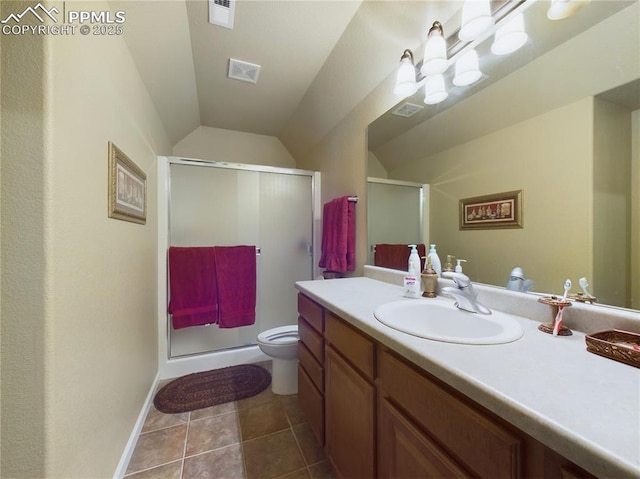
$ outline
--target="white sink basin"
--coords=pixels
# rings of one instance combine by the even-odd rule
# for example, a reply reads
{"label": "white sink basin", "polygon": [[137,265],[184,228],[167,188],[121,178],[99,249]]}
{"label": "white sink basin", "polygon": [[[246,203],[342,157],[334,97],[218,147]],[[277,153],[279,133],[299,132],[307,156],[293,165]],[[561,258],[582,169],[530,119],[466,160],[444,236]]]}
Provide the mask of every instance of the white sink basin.
{"label": "white sink basin", "polygon": [[408,299],[384,304],[377,308],[374,313],[377,320],[392,328],[417,337],[446,342],[465,344],[497,344],[506,343],[518,340],[523,334],[523,328],[516,319],[506,314],[493,310],[491,315],[486,315],[459,310],[455,307],[454,303],[435,298],[433,299]]}

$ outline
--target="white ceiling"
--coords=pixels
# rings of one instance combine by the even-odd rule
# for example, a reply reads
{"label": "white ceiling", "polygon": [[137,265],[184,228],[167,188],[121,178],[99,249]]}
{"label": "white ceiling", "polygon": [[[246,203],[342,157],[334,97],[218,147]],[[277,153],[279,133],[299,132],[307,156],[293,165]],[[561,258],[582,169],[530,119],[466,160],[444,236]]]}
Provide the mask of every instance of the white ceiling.
{"label": "white ceiling", "polygon": [[[431,23],[437,19],[444,21],[460,8],[460,1],[338,0],[237,0],[234,26],[231,30],[208,23],[208,3],[204,0],[121,0],[109,2],[112,8],[126,11],[125,40],[170,138],[174,145],[199,126],[205,126],[275,136],[280,138],[290,150],[302,151],[322,138],[371,91],[393,72],[403,49],[421,44]],[[229,57],[261,65],[257,85],[227,78]]]}

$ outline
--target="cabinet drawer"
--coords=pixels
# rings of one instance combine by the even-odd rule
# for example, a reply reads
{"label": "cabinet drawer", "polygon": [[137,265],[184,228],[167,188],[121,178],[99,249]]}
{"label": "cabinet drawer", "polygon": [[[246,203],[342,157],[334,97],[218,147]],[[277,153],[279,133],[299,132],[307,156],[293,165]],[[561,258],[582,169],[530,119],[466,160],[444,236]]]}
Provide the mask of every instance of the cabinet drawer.
{"label": "cabinet drawer", "polygon": [[302,294],[298,292],[298,312],[321,336],[324,331],[323,309],[321,306]]}
{"label": "cabinet drawer", "polygon": [[375,343],[347,324],[329,311],[325,311],[325,336],[328,342],[354,366],[370,380],[374,380]]}
{"label": "cabinet drawer", "polygon": [[324,445],[324,407],[322,394],[316,389],[313,383],[300,364],[298,366],[298,398],[300,407],[309,423],[312,430],[320,445]]}
{"label": "cabinet drawer", "polygon": [[321,335],[311,327],[309,323],[305,321],[302,317],[299,317],[298,322],[298,333],[299,339],[308,349],[320,364],[324,363],[323,340]]}
{"label": "cabinet drawer", "polygon": [[437,380],[417,371],[403,361],[383,350],[380,355],[379,374],[384,394],[409,414],[443,447],[475,475],[486,478],[502,477],[519,477],[521,470],[520,452],[522,445],[522,439],[491,417],[489,412],[481,410],[441,386]]}
{"label": "cabinet drawer", "polygon": [[298,355],[299,363],[308,375],[318,390],[322,393],[324,390],[324,371],[322,365],[320,365],[308,348],[300,341],[298,351]]}

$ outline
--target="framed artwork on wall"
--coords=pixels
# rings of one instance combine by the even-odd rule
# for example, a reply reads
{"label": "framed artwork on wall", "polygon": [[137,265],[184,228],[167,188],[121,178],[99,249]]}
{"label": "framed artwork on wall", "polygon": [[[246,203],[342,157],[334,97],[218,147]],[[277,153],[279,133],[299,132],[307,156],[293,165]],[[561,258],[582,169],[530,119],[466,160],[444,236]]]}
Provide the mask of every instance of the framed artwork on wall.
{"label": "framed artwork on wall", "polygon": [[146,225],[147,206],[146,189],[146,174],[114,144],[108,141],[108,166],[109,170],[108,201],[109,206],[108,211],[108,217]]}
{"label": "framed artwork on wall", "polygon": [[459,221],[461,230],[470,229],[489,229],[512,228],[523,228],[522,205],[522,190],[506,192],[462,199],[459,201]]}

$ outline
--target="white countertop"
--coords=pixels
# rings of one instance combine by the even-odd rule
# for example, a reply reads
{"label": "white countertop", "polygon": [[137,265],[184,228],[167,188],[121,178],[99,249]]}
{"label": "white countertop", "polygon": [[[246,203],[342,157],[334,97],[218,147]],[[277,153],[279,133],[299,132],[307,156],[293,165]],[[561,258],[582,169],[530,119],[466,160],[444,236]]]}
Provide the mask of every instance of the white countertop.
{"label": "white countertop", "polygon": [[373,338],[445,382],[555,451],[598,477],[623,478],[640,478],[640,369],[586,352],[585,334],[578,331],[567,337],[554,337],[537,330],[538,322],[515,315],[525,330],[524,336],[515,342],[496,345],[467,345],[447,343],[418,338],[387,327],[374,317],[374,310],[380,305],[396,300],[418,301],[402,297],[402,287],[365,277],[296,282],[297,289]]}

